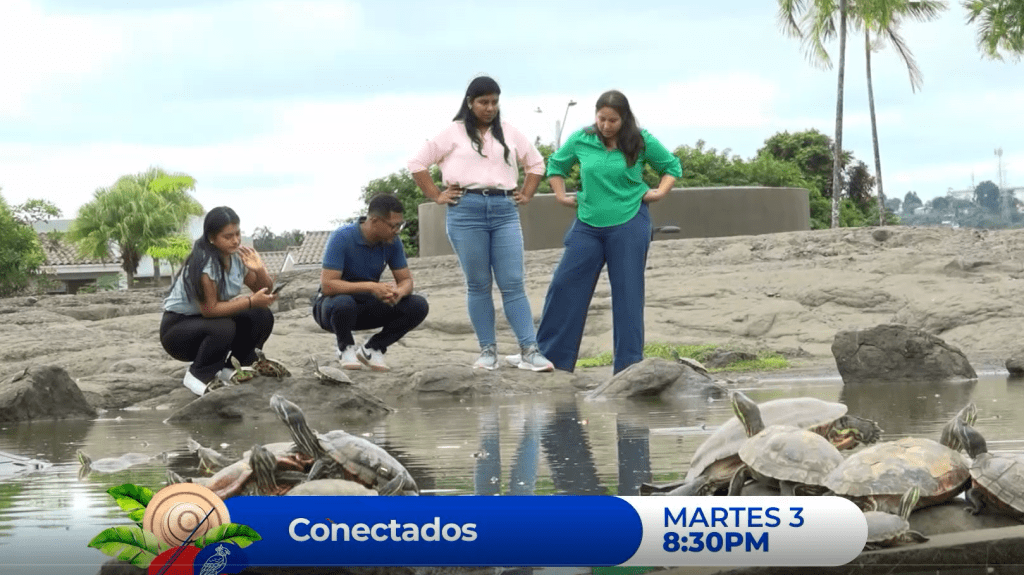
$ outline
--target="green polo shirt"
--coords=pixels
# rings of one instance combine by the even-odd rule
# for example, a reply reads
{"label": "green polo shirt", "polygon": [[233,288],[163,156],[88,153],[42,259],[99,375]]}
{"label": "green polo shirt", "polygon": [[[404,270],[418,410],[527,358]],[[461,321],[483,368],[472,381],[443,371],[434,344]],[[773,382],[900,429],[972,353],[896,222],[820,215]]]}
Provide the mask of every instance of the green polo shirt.
{"label": "green polo shirt", "polygon": [[680,179],[682,175],[680,160],[674,156],[655,138],[645,130],[641,130],[645,146],[634,165],[628,169],[623,153],[618,149],[608,151],[597,133],[588,133],[587,127],[572,134],[558,150],[548,158],[547,175],[567,177],[573,165],[579,162],[581,175],[581,189],[577,196],[578,220],[595,227],[609,227],[628,222],[639,210],[643,196],[650,188],[642,179],[643,165],[647,162],[660,175],[668,174]]}

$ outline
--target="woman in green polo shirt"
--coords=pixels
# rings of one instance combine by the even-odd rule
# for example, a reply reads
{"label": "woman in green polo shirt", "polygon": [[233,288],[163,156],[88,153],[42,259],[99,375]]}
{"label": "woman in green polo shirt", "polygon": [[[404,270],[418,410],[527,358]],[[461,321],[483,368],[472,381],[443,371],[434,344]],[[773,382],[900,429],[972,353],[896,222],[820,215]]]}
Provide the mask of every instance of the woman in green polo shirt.
{"label": "woman in green polo shirt", "polygon": [[[612,293],[614,372],[618,372],[643,359],[644,331],[644,276],[652,226],[647,204],[662,199],[682,174],[679,160],[645,130],[639,129],[626,97],[614,89],[601,95],[597,101],[595,123],[574,133],[548,160],[547,176],[558,203],[577,209],[577,217],[565,235],[565,249],[548,290],[537,336],[539,349],[558,369],[573,372],[578,355],[588,308],[601,272],[606,263]],[[580,165],[581,189],[575,197],[566,193],[565,178],[576,163]],[[646,162],[661,176],[658,188],[650,189],[641,177]]]}

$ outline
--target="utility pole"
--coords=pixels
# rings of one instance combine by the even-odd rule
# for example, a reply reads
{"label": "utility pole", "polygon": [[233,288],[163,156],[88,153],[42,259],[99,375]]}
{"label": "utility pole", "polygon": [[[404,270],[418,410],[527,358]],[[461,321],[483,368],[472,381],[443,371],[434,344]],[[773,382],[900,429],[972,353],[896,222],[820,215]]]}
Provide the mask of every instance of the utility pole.
{"label": "utility pole", "polygon": [[1002,207],[1002,215],[1004,220],[1008,223],[1010,222],[1010,202],[1009,191],[1004,189],[1005,185],[1003,178],[1002,159],[1003,150],[999,146],[994,152],[998,159],[997,162],[997,178],[999,191]]}
{"label": "utility pole", "polygon": [[561,143],[561,138],[567,116],[568,111],[570,107],[574,106],[578,103],[574,100],[570,100],[567,104],[563,118],[561,123],[556,122],[556,144],[555,148],[556,150],[560,147]]}

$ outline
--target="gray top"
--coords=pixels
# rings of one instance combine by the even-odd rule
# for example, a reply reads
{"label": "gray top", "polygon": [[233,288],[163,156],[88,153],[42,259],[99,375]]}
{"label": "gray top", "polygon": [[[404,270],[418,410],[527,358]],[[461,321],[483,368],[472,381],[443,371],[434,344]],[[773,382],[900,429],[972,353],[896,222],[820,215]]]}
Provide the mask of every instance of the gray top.
{"label": "gray top", "polygon": [[[174,283],[168,296],[164,301],[164,310],[186,315],[202,315],[198,303],[188,299],[183,283],[183,274],[179,274]],[[233,253],[230,258],[230,269],[226,270],[225,287],[219,294],[219,301],[227,301],[239,295],[244,284],[244,278],[249,271],[243,263],[238,253]],[[214,261],[211,257],[204,268],[203,273],[210,278],[216,286],[218,278],[217,274],[214,270]]]}

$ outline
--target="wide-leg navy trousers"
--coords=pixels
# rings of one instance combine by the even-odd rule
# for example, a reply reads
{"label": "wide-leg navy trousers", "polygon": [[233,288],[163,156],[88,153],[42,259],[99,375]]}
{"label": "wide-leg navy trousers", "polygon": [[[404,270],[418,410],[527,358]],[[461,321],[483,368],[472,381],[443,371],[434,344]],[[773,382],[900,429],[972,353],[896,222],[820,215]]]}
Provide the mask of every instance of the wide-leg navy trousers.
{"label": "wide-leg navy trousers", "polygon": [[562,258],[554,273],[547,293],[537,336],[539,349],[558,369],[573,372],[577,361],[589,306],[602,270],[607,263],[612,296],[614,373],[619,372],[643,359],[645,282],[644,277],[652,227],[647,204],[641,204],[638,214],[621,225],[600,228],[591,226],[576,219],[565,235]]}

